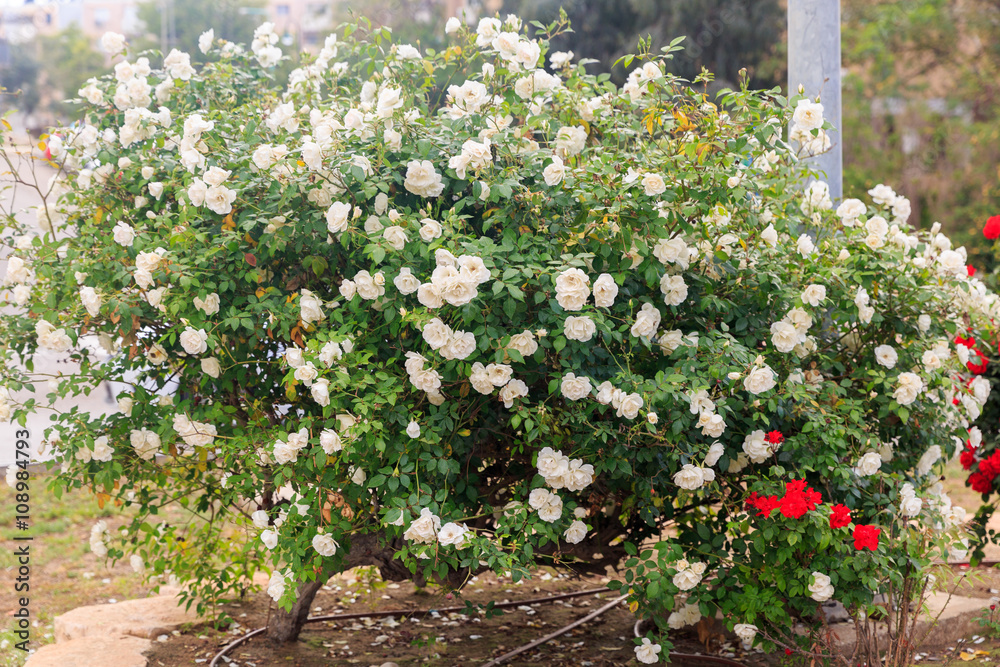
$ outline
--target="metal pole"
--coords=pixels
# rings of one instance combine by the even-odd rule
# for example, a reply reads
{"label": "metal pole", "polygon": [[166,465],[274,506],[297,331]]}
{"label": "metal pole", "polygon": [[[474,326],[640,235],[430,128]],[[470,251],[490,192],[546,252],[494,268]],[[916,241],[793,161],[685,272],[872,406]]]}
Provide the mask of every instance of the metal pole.
{"label": "metal pole", "polygon": [[843,193],[843,177],[841,95],[841,55],[840,0],[788,0],[788,86],[790,95],[795,93],[802,84],[805,93],[811,98],[819,97],[824,109],[824,116],[836,128],[828,133],[832,146],[831,150],[808,160],[820,171],[824,173],[834,202],[841,200]]}

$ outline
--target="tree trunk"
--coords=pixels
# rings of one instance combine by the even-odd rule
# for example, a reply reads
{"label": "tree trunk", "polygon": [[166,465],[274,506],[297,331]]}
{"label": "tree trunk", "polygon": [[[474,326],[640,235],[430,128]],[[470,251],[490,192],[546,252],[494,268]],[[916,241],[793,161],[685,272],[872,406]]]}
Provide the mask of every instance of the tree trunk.
{"label": "tree trunk", "polygon": [[289,612],[279,608],[272,610],[267,628],[267,637],[270,642],[277,644],[296,641],[307,619],[314,599],[317,593],[327,580],[322,576],[315,581],[310,581],[300,584],[297,590],[297,599]]}

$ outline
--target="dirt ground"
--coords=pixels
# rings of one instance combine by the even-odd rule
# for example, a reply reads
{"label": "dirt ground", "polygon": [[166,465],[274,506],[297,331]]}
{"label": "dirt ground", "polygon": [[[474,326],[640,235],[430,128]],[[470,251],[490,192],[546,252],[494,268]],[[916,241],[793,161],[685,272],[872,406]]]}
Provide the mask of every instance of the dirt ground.
{"label": "dirt ground", "polygon": [[[298,642],[291,646],[271,647],[264,638],[256,638],[234,650],[225,665],[255,667],[380,666],[389,661],[405,666],[473,667],[575,621],[614,598],[611,591],[551,603],[527,606],[518,604],[495,617],[440,612],[426,616],[402,613],[391,618],[322,622],[307,625]],[[80,605],[107,604],[147,595],[151,588],[124,563],[108,568],[88,550],[89,529],[99,519],[107,520],[112,531],[124,522],[115,509],[99,509],[92,496],[82,491],[57,499],[45,490],[45,478],[40,476],[32,480],[32,554],[31,607],[34,613],[32,648],[52,641],[52,618]],[[544,570],[535,571],[531,579],[518,583],[486,573],[470,582],[459,601],[435,587],[417,590],[411,583],[383,583],[371,571],[360,569],[335,578],[319,593],[312,608],[313,615],[393,610],[441,609],[466,603],[510,602],[604,587],[607,577],[573,577]],[[633,614],[621,605],[597,619],[508,663],[524,667],[595,667],[634,666]],[[252,629],[265,626],[272,601],[260,591],[226,610],[237,624],[220,631],[205,623],[157,640],[148,656],[151,667],[206,665],[221,647]],[[0,667],[20,667],[25,657],[2,642],[11,642],[12,595],[16,573],[10,547],[16,534],[12,490],[0,483],[0,566],[0,655]],[[778,653],[744,652],[738,642],[713,637],[707,651],[694,628],[671,633],[677,653],[722,655],[752,667],[789,667],[806,663]],[[919,663],[1000,665],[1000,640],[984,632],[952,646],[926,648],[918,655]],[[963,579],[958,594],[981,598],[1000,597],[1000,569],[978,569]],[[675,658],[673,664],[694,665],[697,661]],[[952,568],[957,575],[968,571]]]}

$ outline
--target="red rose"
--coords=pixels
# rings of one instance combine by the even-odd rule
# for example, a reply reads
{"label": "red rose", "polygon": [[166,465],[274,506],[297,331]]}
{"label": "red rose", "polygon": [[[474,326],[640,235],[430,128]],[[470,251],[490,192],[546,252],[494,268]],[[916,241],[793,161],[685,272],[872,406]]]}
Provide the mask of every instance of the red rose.
{"label": "red rose", "polygon": [[765,441],[769,443],[769,444],[778,445],[782,444],[784,440],[784,435],[779,431],[775,430],[768,433],[765,437]]}
{"label": "red rose", "polygon": [[967,363],[968,370],[977,375],[982,374],[986,371],[989,361],[987,357],[978,349],[971,350],[971,352],[978,355],[979,363],[974,363],[973,361],[972,354],[970,354],[970,359]]}
{"label": "red rose", "polygon": [[782,515],[789,518],[797,519],[802,517],[809,509],[806,500],[805,494],[800,492],[786,494],[780,501],[780,510]]}
{"label": "red rose", "polygon": [[992,479],[981,472],[971,473],[968,483],[973,490],[982,494],[987,494],[991,493],[993,488]]}
{"label": "red rose", "polygon": [[970,470],[972,466],[975,462],[975,456],[974,452],[970,449],[966,449],[961,453],[960,457],[960,461],[962,466],[964,470]]}
{"label": "red rose", "polygon": [[976,269],[971,265],[967,265],[967,272],[969,277],[972,277],[975,273]]}
{"label": "red rose", "polygon": [[866,525],[857,525],[853,531],[854,545],[855,549],[859,551],[866,549],[866,548],[872,551],[876,551],[878,547],[879,536],[881,531],[878,527]]}
{"label": "red rose", "polygon": [[984,236],[989,239],[994,240],[1000,237],[1000,215],[989,217],[984,227],[983,232]]}
{"label": "red rose", "polygon": [[768,518],[773,511],[779,507],[780,501],[776,495],[759,497],[755,506],[758,511],[758,516]]}
{"label": "red rose", "polygon": [[955,344],[957,345],[961,344],[971,350],[975,347],[976,343],[974,339],[970,337],[966,338],[958,334],[955,339]]}
{"label": "red rose", "polygon": [[832,506],[829,522],[831,529],[837,529],[849,525],[851,521],[850,510],[848,507],[842,504],[836,504]]}

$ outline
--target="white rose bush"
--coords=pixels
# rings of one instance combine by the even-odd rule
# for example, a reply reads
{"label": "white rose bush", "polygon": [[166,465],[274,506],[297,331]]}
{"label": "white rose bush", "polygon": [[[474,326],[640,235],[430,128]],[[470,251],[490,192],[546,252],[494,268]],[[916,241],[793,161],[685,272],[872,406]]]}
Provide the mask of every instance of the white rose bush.
{"label": "white rose bush", "polygon": [[[927,587],[933,562],[960,542],[964,512],[942,492],[936,471],[965,439],[987,397],[973,387],[955,335],[979,331],[1000,313],[996,297],[965,272],[964,252],[936,230],[915,230],[907,221],[909,205],[884,185],[836,210],[822,181],[809,186],[800,143],[824,143],[821,104],[743,88],[713,99],[666,73],[663,64],[679,46],[625,58],[633,73],[622,90],[576,63],[546,71],[550,37],[566,25],[532,28],[488,17],[475,26],[450,26],[451,47],[439,52],[393,43],[388,32],[347,25],[279,86],[270,74],[283,55],[269,23],[245,49],[207,36],[203,67],[178,54],[132,54],[112,38],[117,74],[91,81],[81,95],[82,123],[53,132],[59,177],[45,187],[36,230],[7,213],[3,238],[11,253],[4,286],[9,308],[1,313],[3,415],[22,420],[32,410],[53,415],[46,437],[58,465],[56,489],[85,487],[135,512],[123,535],[96,532],[94,542],[114,560],[139,556],[148,576],[174,573],[202,606],[236,595],[257,569],[271,572],[272,640],[295,639],[319,587],[332,574],[357,565],[378,565],[384,577],[460,587],[472,572],[490,569],[521,579],[538,563],[595,572],[619,564],[632,609],[656,623],[636,654],[647,663],[667,657],[669,631],[720,611],[743,642],[807,651],[814,643],[789,631],[795,621],[819,628],[818,605],[836,599],[862,620],[878,594],[917,599]],[[99,416],[11,398],[24,387],[40,388],[30,360],[43,350],[66,351],[82,371],[50,381],[49,399],[86,394],[108,380],[124,384],[117,412]],[[189,523],[162,523],[156,515],[169,503],[190,511]]]}

